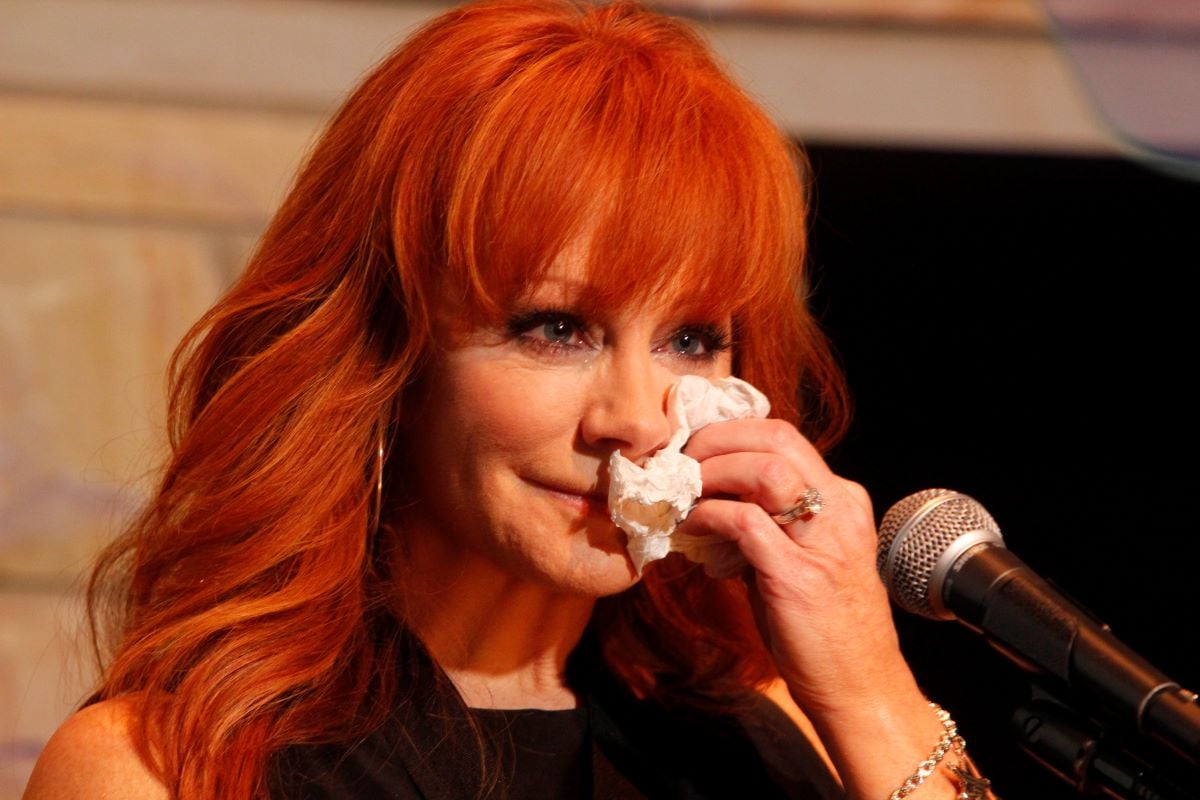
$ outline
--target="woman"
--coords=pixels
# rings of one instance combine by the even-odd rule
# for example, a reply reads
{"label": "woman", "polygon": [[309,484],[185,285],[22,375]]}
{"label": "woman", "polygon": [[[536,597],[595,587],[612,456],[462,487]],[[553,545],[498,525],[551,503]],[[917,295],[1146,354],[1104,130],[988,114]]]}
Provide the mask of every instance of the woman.
{"label": "woman", "polygon": [[[875,529],[866,492],[831,473],[819,454],[845,427],[843,388],[823,339],[803,306],[804,199],[789,145],[681,24],[627,5],[592,8],[554,0],[513,0],[455,9],[429,24],[369,75],[329,125],[240,280],[188,336],[173,363],[172,460],[148,509],[102,559],[92,582],[93,607],[115,612],[115,646],[96,694],[49,742],[26,797],[123,797],[748,796],[953,797],[963,788],[961,743],[922,695],[900,654],[884,590],[873,570]],[[605,501],[611,454],[642,462],[670,438],[666,395],[685,374],[712,379],[735,374],[761,389],[774,405],[774,418],[727,421],[700,429],[683,450],[700,464],[704,494],[678,531],[732,541],[750,566],[739,579],[714,580],[676,556],[635,571]],[[798,501],[816,489],[824,509]]]}

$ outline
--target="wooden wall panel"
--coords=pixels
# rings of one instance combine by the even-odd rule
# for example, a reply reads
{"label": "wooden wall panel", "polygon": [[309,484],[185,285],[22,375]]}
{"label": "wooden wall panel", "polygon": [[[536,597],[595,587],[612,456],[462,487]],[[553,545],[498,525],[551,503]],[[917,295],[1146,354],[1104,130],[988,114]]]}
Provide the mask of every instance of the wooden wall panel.
{"label": "wooden wall panel", "polygon": [[164,367],[180,336],[214,299],[232,271],[231,253],[242,245],[219,234],[136,225],[48,220],[0,219],[0,361],[5,365],[0,382],[0,438],[3,442],[5,490],[0,496],[0,582],[58,587],[75,581],[99,543],[108,537],[140,496],[141,478],[162,456]]}
{"label": "wooden wall panel", "polygon": [[[855,0],[849,3],[802,0],[777,4],[798,14],[774,25],[746,16],[696,13],[696,21],[715,49],[776,113],[780,123],[802,139],[966,147],[1111,151],[1113,146],[1097,124],[1074,75],[1039,20],[1034,0],[1009,0],[967,4],[958,0]],[[6,0],[11,10],[0,32],[0,84],[36,91],[231,106],[296,108],[327,114],[364,71],[422,22],[445,6],[434,2],[377,3],[328,0],[165,2],[156,0]]]}
{"label": "wooden wall panel", "polygon": [[47,736],[82,700],[94,674],[87,651],[82,608],[78,592],[9,588],[0,595],[0,669],[0,799],[16,800],[20,797],[35,760]]}
{"label": "wooden wall panel", "polygon": [[199,3],[174,0],[4,0],[4,24],[0,26],[0,83],[36,91],[115,96],[225,105],[289,106],[328,111],[361,73],[415,26],[445,6],[427,2],[339,2],[335,0],[205,0]]}
{"label": "wooden wall panel", "polygon": [[222,225],[258,230],[281,199],[300,160],[323,120],[316,114],[179,106],[40,95],[0,94],[0,126],[5,144],[0,148],[0,211],[54,215],[147,218],[178,224]]}

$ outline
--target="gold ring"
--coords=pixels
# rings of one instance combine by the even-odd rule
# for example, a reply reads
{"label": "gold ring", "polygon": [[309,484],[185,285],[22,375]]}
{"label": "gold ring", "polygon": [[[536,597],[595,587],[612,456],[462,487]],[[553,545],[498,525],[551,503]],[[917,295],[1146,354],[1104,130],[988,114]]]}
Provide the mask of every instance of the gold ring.
{"label": "gold ring", "polygon": [[824,506],[823,498],[820,492],[814,488],[808,488],[797,500],[794,505],[776,514],[771,515],[773,520],[780,525],[785,525],[797,520],[810,518],[820,513]]}

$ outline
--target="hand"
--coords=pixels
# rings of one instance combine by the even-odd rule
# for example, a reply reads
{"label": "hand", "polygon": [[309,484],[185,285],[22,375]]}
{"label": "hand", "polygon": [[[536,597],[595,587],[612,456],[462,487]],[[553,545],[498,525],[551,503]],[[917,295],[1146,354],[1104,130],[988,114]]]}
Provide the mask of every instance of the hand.
{"label": "hand", "polygon": [[[834,475],[815,448],[791,425],[779,420],[746,419],[710,425],[695,434],[683,451],[700,462],[705,495],[680,530],[713,534],[735,541],[752,568],[749,580],[761,631],[780,672],[799,702],[807,708],[865,702],[899,672],[907,674],[897,643],[886,592],[875,570],[876,536],[870,499],[862,486]],[[790,508],[809,487],[819,490],[825,503],[821,513],[780,526],[770,515]]]}
{"label": "hand", "polygon": [[[901,654],[886,593],[875,569],[876,534],[870,499],[862,486],[834,475],[815,448],[791,424],[778,420],[748,419],[711,424],[695,434],[683,451],[700,462],[705,495],[679,529],[695,535],[714,534],[736,543],[751,568],[747,580],[761,634],[794,700],[811,720],[835,764],[849,797],[885,797],[902,784],[938,740],[941,729]],[[825,503],[821,513],[780,526],[770,517],[789,508],[810,487],[819,490]],[[922,785],[919,797],[954,797],[957,791],[941,769]]]}

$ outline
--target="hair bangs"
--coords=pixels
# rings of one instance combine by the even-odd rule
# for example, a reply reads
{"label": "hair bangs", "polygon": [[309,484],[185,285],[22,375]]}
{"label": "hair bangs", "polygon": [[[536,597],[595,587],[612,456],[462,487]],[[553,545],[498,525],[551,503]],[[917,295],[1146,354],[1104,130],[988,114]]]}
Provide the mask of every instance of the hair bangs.
{"label": "hair bangs", "polygon": [[719,77],[687,75],[692,80],[674,87],[675,97],[652,94],[632,126],[637,138],[610,155],[617,180],[608,212],[599,217],[591,245],[589,271],[596,303],[602,306],[624,301],[673,303],[713,314],[743,315],[747,311],[780,305],[779,291],[794,293],[795,283],[779,279],[784,273],[799,280],[804,238],[803,202],[789,147],[772,124],[740,94],[730,97],[732,86],[711,87]]}
{"label": "hair bangs", "polygon": [[589,12],[596,18],[585,36],[549,34],[491,90],[469,133],[446,206],[447,267],[450,281],[458,283],[458,298],[487,320],[499,321],[515,298],[537,282],[565,251],[583,245],[587,256],[586,306],[602,308],[628,303],[675,302],[711,313],[738,315],[751,308],[777,305],[781,271],[798,274],[803,251],[803,203],[790,144],[746,96],[724,76],[689,31],[681,40],[676,21],[660,21],[671,36],[617,36],[624,7],[614,6]]}

